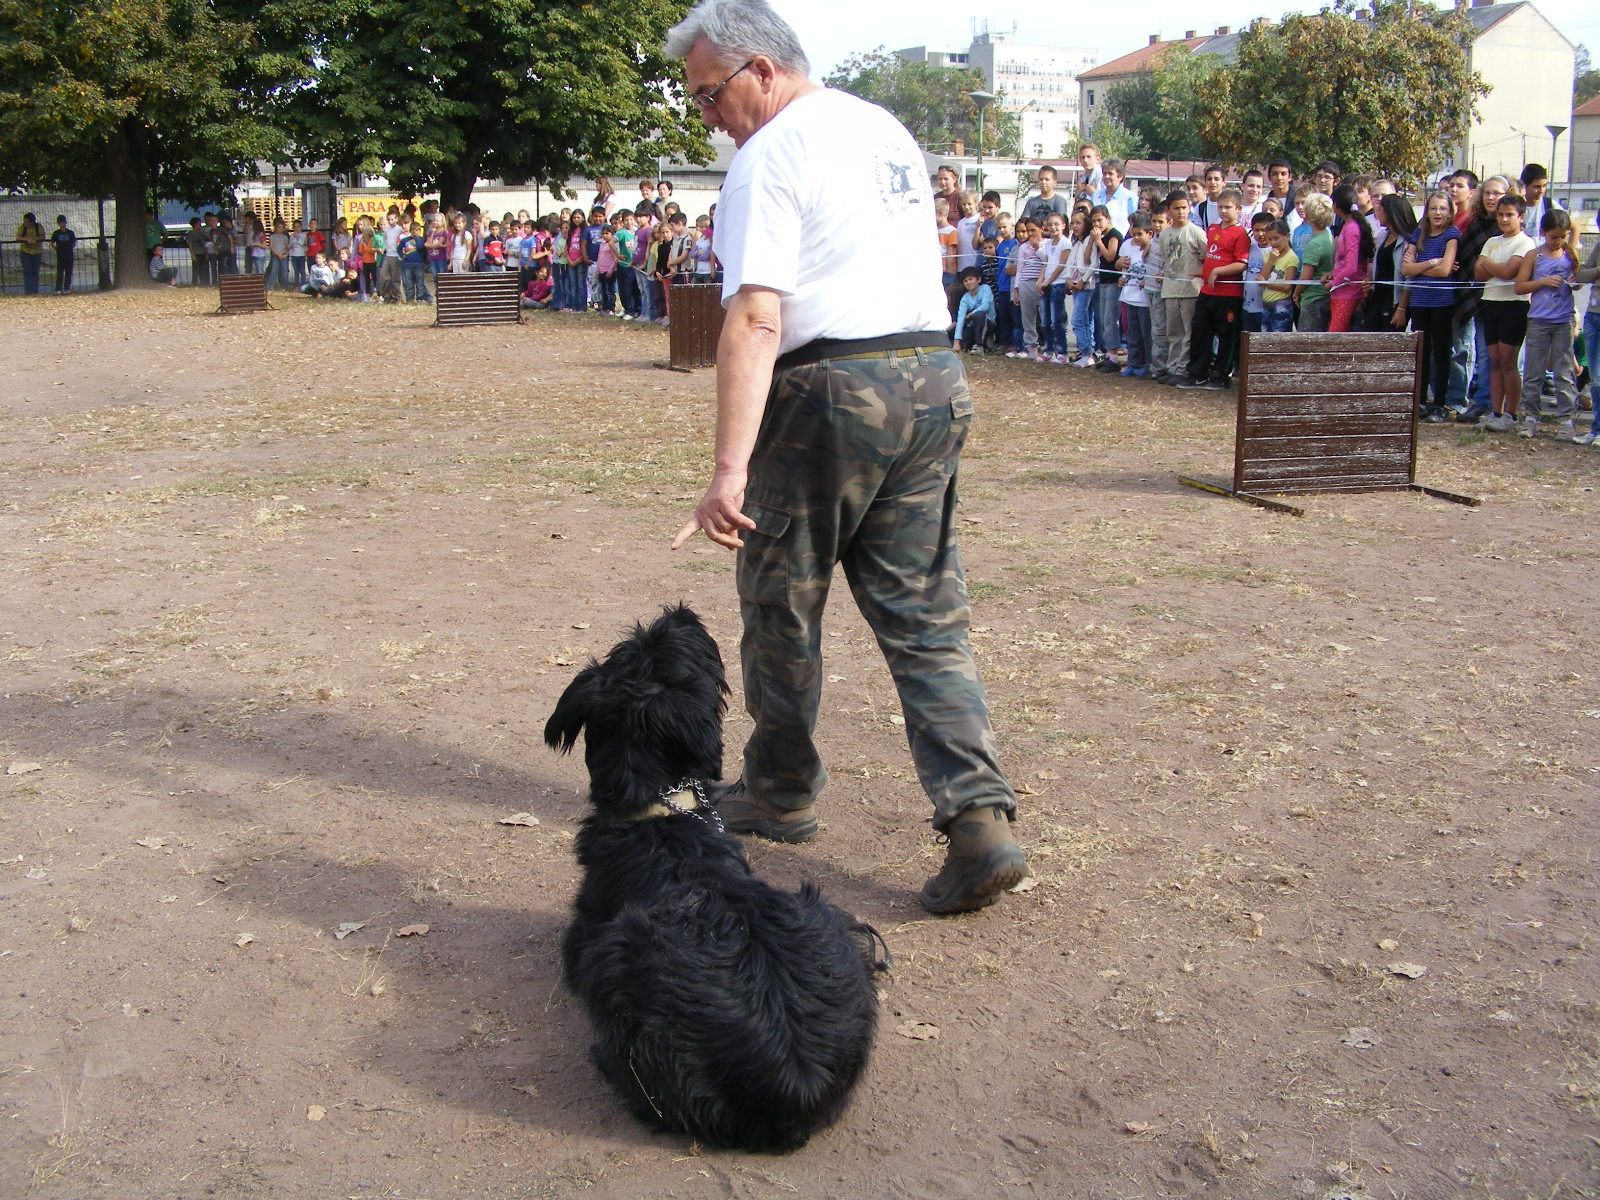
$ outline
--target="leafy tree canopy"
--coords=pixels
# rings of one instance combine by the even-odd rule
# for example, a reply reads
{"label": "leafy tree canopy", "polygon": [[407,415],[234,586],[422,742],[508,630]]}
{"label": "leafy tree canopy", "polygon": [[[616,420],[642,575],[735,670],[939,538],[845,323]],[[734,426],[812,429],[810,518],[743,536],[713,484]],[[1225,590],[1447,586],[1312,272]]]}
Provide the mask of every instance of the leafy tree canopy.
{"label": "leafy tree canopy", "polygon": [[571,176],[651,171],[660,156],[707,162],[710,144],[696,112],[686,112],[678,98],[681,67],[661,51],[666,31],[686,15],[691,0],[355,0],[326,11],[326,21],[316,32],[316,69],[309,85],[281,98],[286,121],[294,128],[302,156],[329,160],[335,172],[384,173],[397,190],[415,194],[436,190],[445,204],[465,205],[477,178],[544,184],[556,192]]}
{"label": "leafy tree canopy", "polygon": [[1437,166],[1459,142],[1488,86],[1468,65],[1464,47],[1471,45],[1475,28],[1462,10],[1410,4],[1405,0],[1371,0],[1369,18],[1353,0],[1339,0],[1314,15],[1288,15],[1278,24],[1258,20],[1240,35],[1237,58],[1196,78],[1192,73],[1205,56],[1168,55],[1157,75],[1157,89],[1174,112],[1192,102],[1194,129],[1210,155],[1235,162],[1257,162],[1284,155],[1299,166],[1330,158],[1346,169],[1381,169],[1400,176],[1421,177]]}
{"label": "leafy tree canopy", "polygon": [[1105,112],[1142,145],[1142,154],[1191,161],[1207,156],[1207,148],[1195,132],[1194,117],[1195,86],[1203,86],[1204,76],[1222,62],[1213,56],[1194,57],[1186,46],[1173,47],[1164,58],[1165,75],[1147,71],[1112,84],[1105,97]]}
{"label": "leafy tree canopy", "polygon": [[8,132],[0,142],[0,186],[115,198],[117,205],[117,279],[144,280],[143,211],[155,193],[199,204],[221,201],[257,158],[270,157],[285,146],[282,132],[261,115],[268,93],[298,73],[299,64],[287,44],[271,45],[241,5],[192,0],[74,0],[64,3],[0,0],[0,122]]}
{"label": "leafy tree canopy", "polygon": [[[974,150],[978,147],[979,107],[969,98],[972,91],[988,91],[986,78],[980,71],[947,68],[928,63],[910,62],[880,47],[872,53],[853,55],[823,80],[826,86],[846,91],[885,108],[908,128],[918,143],[924,147],[944,149],[959,140]],[[1004,157],[1020,156],[1021,129],[1016,116],[992,103],[983,115],[983,153]]]}
{"label": "leafy tree canopy", "polygon": [[1585,46],[1580,44],[1576,50],[1574,80],[1574,107],[1581,105],[1600,93],[1600,70],[1594,69],[1590,53]]}

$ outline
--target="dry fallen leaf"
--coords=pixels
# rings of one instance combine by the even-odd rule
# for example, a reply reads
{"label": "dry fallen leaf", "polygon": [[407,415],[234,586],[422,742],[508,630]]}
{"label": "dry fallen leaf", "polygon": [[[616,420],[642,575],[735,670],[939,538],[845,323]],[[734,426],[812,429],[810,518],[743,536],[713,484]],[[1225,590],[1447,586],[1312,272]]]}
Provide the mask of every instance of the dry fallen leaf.
{"label": "dry fallen leaf", "polygon": [[913,1040],[929,1040],[938,1039],[940,1032],[938,1027],[930,1023],[915,1021],[907,1021],[895,1027],[895,1032]]}
{"label": "dry fallen leaf", "polygon": [[155,849],[161,849],[167,845],[168,839],[163,837],[150,836],[144,838],[136,839],[135,844],[146,848]]}
{"label": "dry fallen leaf", "polygon": [[408,937],[428,934],[430,926],[426,924],[413,924],[399,928],[396,932],[396,937]]}
{"label": "dry fallen leaf", "polygon": [[1026,876],[1009,890],[1013,893],[1024,893],[1032,890],[1038,886],[1038,880],[1031,876]]}
{"label": "dry fallen leaf", "polygon": [[1410,979],[1418,979],[1427,973],[1427,968],[1421,965],[1407,962],[1395,962],[1387,965],[1385,969],[1389,974]]}
{"label": "dry fallen leaf", "polygon": [[255,935],[248,933],[244,933],[234,940],[234,945],[239,948],[244,948],[256,940]]}
{"label": "dry fallen leaf", "polygon": [[1140,1121],[1130,1121],[1124,1123],[1124,1129],[1128,1134],[1137,1136],[1145,1133],[1149,1131],[1151,1127],[1150,1122]]}
{"label": "dry fallen leaf", "polygon": [[20,775],[35,772],[42,770],[41,764],[36,762],[14,762],[6,768],[6,775]]}
{"label": "dry fallen leaf", "polygon": [[510,1084],[511,1088],[527,1095],[537,1097],[539,1094],[537,1087],[533,1085],[528,1085]]}
{"label": "dry fallen leaf", "polygon": [[1342,1044],[1356,1048],[1370,1048],[1376,1046],[1382,1040],[1373,1029],[1366,1027],[1355,1027],[1346,1030],[1339,1040]]}
{"label": "dry fallen leaf", "polygon": [[1395,939],[1385,938],[1378,941],[1376,944],[1379,949],[1386,951],[1392,951],[1398,948],[1399,943]]}
{"label": "dry fallen leaf", "polygon": [[533,827],[541,825],[540,819],[528,812],[521,812],[499,819],[498,823],[504,825]]}
{"label": "dry fallen leaf", "polygon": [[309,1121],[318,1122],[323,1120],[326,1115],[326,1110],[324,1106],[314,1104],[307,1107],[306,1117]]}
{"label": "dry fallen leaf", "polygon": [[342,940],[365,927],[366,922],[344,922],[339,924],[335,932],[335,936],[336,940]]}

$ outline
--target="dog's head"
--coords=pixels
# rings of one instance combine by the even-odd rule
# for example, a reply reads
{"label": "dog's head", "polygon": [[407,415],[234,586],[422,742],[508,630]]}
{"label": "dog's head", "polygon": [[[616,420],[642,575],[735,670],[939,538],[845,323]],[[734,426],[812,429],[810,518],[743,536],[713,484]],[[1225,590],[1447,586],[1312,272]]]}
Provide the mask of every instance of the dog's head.
{"label": "dog's head", "polygon": [[661,789],[690,778],[713,781],[721,778],[722,752],[721,728],[727,685],[718,647],[694,611],[682,605],[668,609],[647,627],[641,623],[602,660],[590,662],[567,687],[545,727],[545,741],[560,752],[569,751],[583,733],[593,803],[611,815],[624,816],[654,804]]}

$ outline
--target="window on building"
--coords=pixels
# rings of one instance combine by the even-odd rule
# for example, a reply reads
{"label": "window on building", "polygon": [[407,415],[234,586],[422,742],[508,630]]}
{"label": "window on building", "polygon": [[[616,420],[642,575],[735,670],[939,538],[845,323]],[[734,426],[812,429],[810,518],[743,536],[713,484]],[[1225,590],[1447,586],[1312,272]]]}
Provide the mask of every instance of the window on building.
{"label": "window on building", "polygon": [[1095,103],[1095,92],[1092,88],[1087,91],[1087,102],[1090,107],[1093,107]]}

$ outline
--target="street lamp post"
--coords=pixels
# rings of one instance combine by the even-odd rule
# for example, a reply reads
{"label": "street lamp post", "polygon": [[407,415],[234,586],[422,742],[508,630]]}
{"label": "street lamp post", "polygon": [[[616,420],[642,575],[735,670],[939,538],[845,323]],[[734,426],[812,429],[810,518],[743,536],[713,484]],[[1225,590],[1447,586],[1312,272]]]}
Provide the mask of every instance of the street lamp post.
{"label": "street lamp post", "polygon": [[[1567,129],[1566,125],[1546,124],[1545,128],[1551,134],[1552,142],[1552,148],[1551,161],[1549,166],[1550,176],[1550,188],[1553,199],[1555,192],[1556,174],[1558,167],[1557,160],[1557,144],[1559,135]],[[1571,203],[1571,172],[1569,167],[1568,175],[1569,188],[1568,207]]]}
{"label": "street lamp post", "polygon": [[993,93],[982,91],[974,91],[967,94],[978,108],[977,191],[982,195],[984,180],[983,164],[984,142],[984,124],[985,110],[999,97]]}

